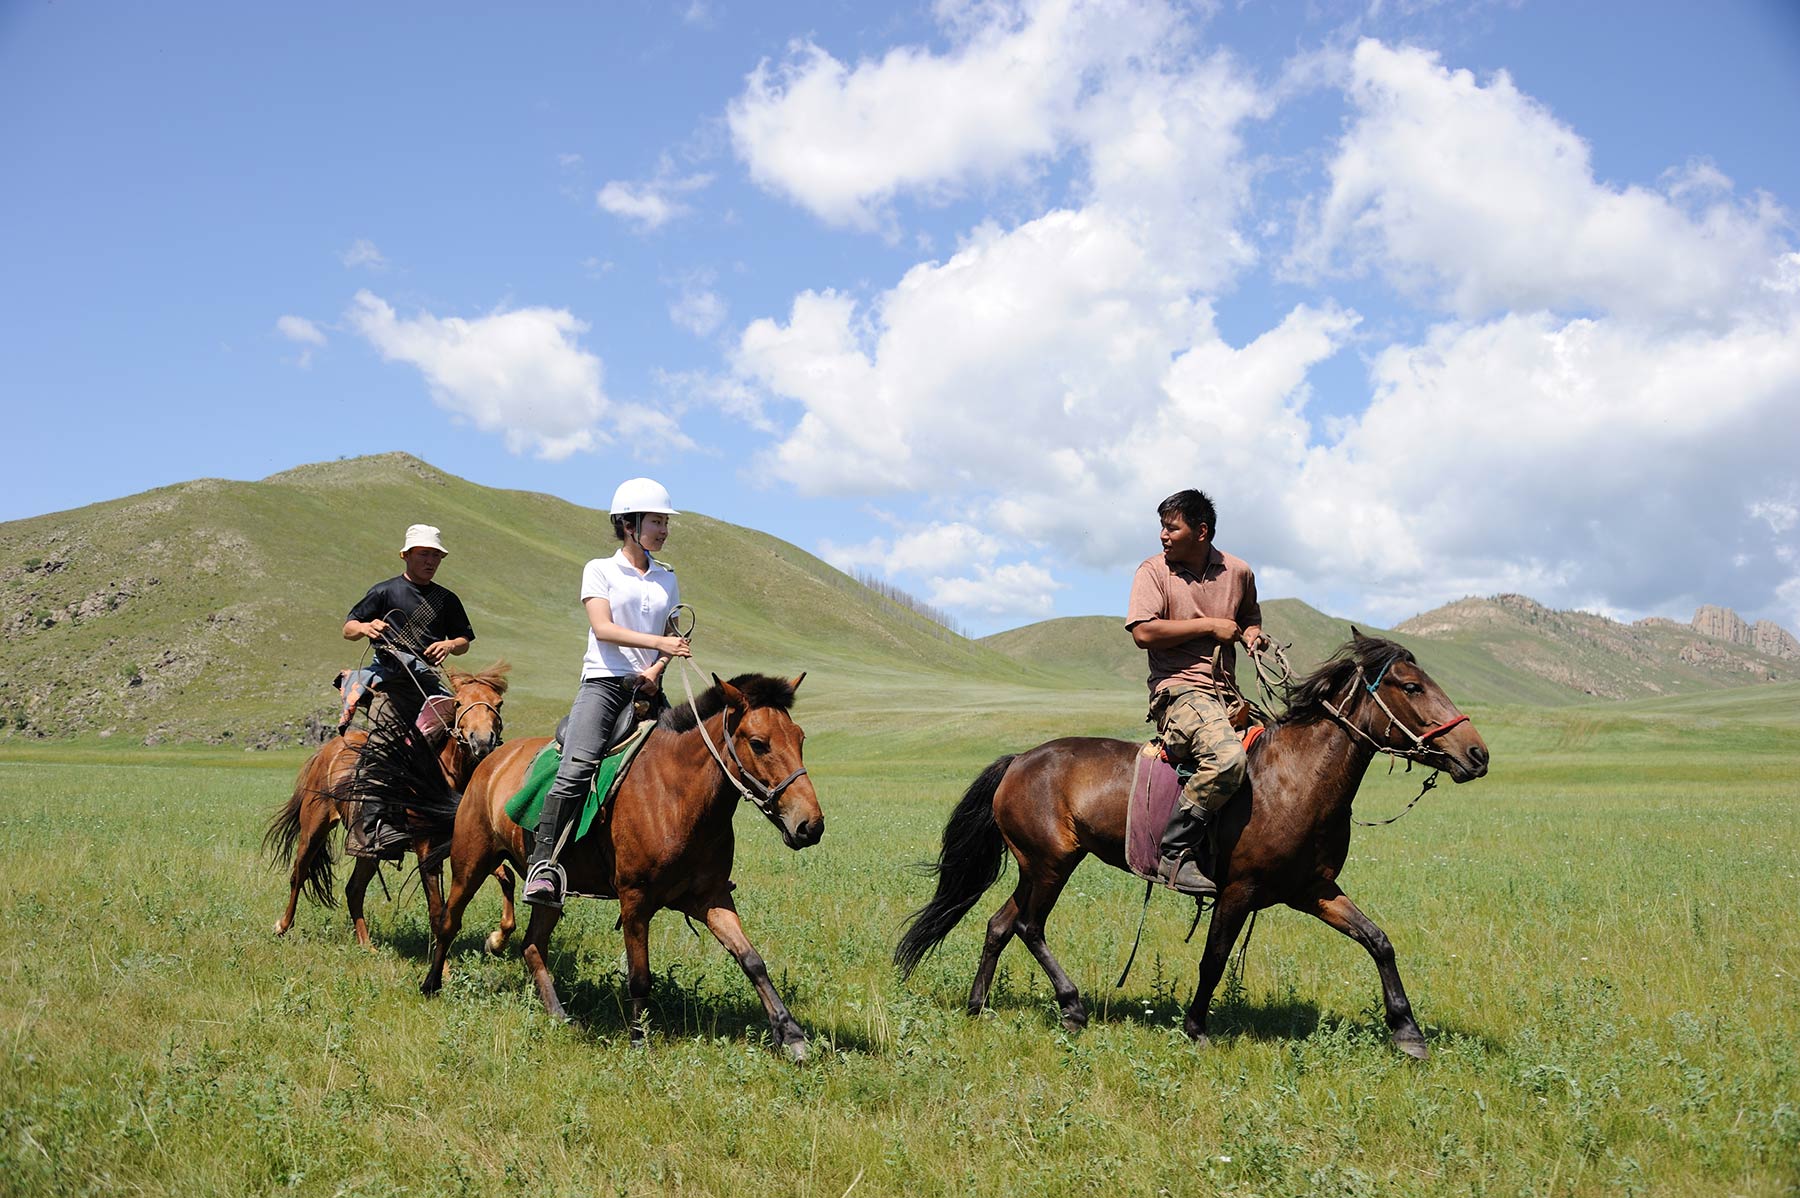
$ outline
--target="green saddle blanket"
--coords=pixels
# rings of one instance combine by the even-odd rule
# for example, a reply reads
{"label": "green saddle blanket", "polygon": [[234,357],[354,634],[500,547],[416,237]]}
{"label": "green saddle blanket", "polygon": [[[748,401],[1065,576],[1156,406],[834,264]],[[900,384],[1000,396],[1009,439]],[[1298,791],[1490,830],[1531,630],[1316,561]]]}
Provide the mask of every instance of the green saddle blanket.
{"label": "green saddle blanket", "polygon": [[[622,744],[603,757],[583,806],[579,822],[570,839],[578,840],[586,835],[605,802],[615,794],[631,762],[655,726],[655,722],[647,719]],[[561,761],[561,744],[553,739],[533,760],[523,785],[504,805],[505,813],[514,823],[528,830],[536,828],[547,793],[553,784]]]}

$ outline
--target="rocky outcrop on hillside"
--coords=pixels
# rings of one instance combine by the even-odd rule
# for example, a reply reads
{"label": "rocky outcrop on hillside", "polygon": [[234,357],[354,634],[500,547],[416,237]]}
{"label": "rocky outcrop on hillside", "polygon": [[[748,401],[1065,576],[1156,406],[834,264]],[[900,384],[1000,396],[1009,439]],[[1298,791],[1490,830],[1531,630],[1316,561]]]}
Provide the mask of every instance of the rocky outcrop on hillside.
{"label": "rocky outcrop on hillside", "polygon": [[1800,641],[1780,625],[1768,620],[1758,620],[1754,624],[1744,621],[1733,609],[1712,605],[1702,605],[1696,612],[1691,623],[1693,630],[1706,637],[1748,647],[1761,654],[1784,660],[1800,660]]}
{"label": "rocky outcrop on hillside", "polygon": [[1693,687],[1739,685],[1800,677],[1800,672],[1780,657],[1758,651],[1752,628],[1726,609],[1716,609],[1709,626],[1730,631],[1732,619],[1742,626],[1742,641],[1704,637],[1695,628],[1658,617],[1627,624],[1589,612],[1553,610],[1524,595],[1505,594],[1484,598],[1466,598],[1398,624],[1397,632],[1468,644],[1499,660],[1561,687],[1597,698],[1619,699],[1676,693]]}
{"label": "rocky outcrop on hillside", "polygon": [[1800,640],[1783,628],[1770,621],[1763,620],[1752,625],[1752,645],[1758,652],[1786,660],[1800,660]]}

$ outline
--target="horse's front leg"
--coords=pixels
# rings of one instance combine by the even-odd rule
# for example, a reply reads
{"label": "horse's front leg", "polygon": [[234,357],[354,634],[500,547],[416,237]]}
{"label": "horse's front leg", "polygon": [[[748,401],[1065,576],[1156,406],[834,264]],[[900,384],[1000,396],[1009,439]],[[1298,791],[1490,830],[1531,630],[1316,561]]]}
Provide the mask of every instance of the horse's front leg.
{"label": "horse's front leg", "polygon": [[358,857],[345,890],[346,908],[351,918],[358,943],[365,949],[373,949],[364,910],[364,900],[369,883],[379,871],[380,863],[377,859]]}
{"label": "horse's front leg", "polygon": [[1209,1043],[1206,1028],[1211,999],[1223,975],[1232,950],[1252,908],[1247,890],[1237,886],[1229,886],[1216,898],[1200,965],[1197,989],[1184,1019],[1184,1033],[1201,1045]]}
{"label": "horse's front leg", "polygon": [[1414,1017],[1397,969],[1395,953],[1385,933],[1356,906],[1333,882],[1320,885],[1307,899],[1294,901],[1290,906],[1313,915],[1363,946],[1374,960],[1381,979],[1387,1023],[1396,1046],[1408,1055],[1423,1060],[1430,1056],[1425,1038]]}
{"label": "horse's front leg", "polygon": [[759,995],[770,1022],[772,1038],[794,1062],[805,1062],[808,1053],[805,1033],[786,1007],[770,981],[765,963],[748,939],[731,898],[726,895],[692,913],[698,914],[722,945],[733,955]]}
{"label": "horse's front leg", "polygon": [[417,838],[413,847],[427,904],[428,926],[434,932],[440,926],[444,911],[444,890],[442,876],[442,861],[435,868],[427,868],[426,862],[432,846],[429,838]]}
{"label": "horse's front leg", "polygon": [[485,951],[493,955],[498,955],[503,952],[508,941],[516,928],[515,892],[514,876],[510,866],[503,862],[492,871],[500,888],[502,897],[502,914],[498,925],[484,942]]}
{"label": "horse's front leg", "polygon": [[522,953],[525,966],[548,1013],[553,1017],[564,1022],[569,1022],[569,1018],[556,993],[553,977],[547,965],[547,949],[551,934],[562,913],[560,908],[535,903],[531,908],[531,917],[526,930]]}
{"label": "horse's front leg", "polygon": [[627,982],[630,1001],[629,1034],[631,1047],[643,1049],[648,1045],[644,1016],[652,986],[648,947],[649,924],[655,910],[641,893],[622,891],[620,895],[620,922],[627,964]]}

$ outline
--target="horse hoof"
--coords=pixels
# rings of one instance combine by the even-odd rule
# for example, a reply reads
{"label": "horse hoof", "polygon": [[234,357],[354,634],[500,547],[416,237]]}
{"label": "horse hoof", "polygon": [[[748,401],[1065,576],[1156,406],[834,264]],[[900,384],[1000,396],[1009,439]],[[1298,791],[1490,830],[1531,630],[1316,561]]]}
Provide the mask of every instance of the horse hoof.
{"label": "horse hoof", "polygon": [[1084,1012],[1071,1015],[1065,1015],[1061,1021],[1061,1025],[1066,1032],[1077,1033],[1084,1031],[1088,1024],[1088,1018]]}
{"label": "horse hoof", "polygon": [[491,956],[498,956],[503,953],[507,939],[497,931],[490,934],[484,941],[484,951]]}
{"label": "horse hoof", "polygon": [[1204,1028],[1190,1022],[1184,1022],[1183,1032],[1198,1047],[1206,1047],[1210,1045],[1210,1040]]}
{"label": "horse hoof", "polygon": [[442,983],[428,978],[420,984],[420,991],[426,998],[434,997],[440,992]]}
{"label": "horse hoof", "polygon": [[277,921],[273,928],[274,935],[278,937],[284,936],[289,927],[285,925],[280,921]]}
{"label": "horse hoof", "polygon": [[805,1039],[790,1041],[784,1045],[785,1052],[791,1062],[795,1064],[803,1064],[807,1062],[809,1055],[809,1051]]}
{"label": "horse hoof", "polygon": [[1422,1061],[1430,1058],[1430,1050],[1422,1034],[1415,1033],[1406,1036],[1396,1035],[1393,1040],[1397,1048],[1411,1058]]}

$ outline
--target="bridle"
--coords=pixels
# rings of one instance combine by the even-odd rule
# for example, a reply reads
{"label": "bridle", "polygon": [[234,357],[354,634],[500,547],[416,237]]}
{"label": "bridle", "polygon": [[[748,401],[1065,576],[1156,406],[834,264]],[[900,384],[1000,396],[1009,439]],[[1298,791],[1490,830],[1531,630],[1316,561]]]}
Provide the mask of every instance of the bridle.
{"label": "bridle", "polygon": [[[732,778],[728,770],[726,775],[738,789],[741,797],[751,802],[767,817],[778,822],[778,809],[782,794],[796,781],[808,772],[804,765],[794,771],[773,788],[765,784],[744,766],[735,747],[735,738],[729,724],[729,709],[721,726],[726,751],[743,779]],[[720,761],[721,769],[725,765]],[[712,748],[709,740],[708,749]]]}
{"label": "bridle", "polygon": [[1377,752],[1412,762],[1429,763],[1433,757],[1449,761],[1452,757],[1446,750],[1430,742],[1469,720],[1469,716],[1460,713],[1452,719],[1419,732],[1414,731],[1395,714],[1378,692],[1392,660],[1376,676],[1373,681],[1368,681],[1364,666],[1358,663],[1352,685],[1352,700],[1355,696],[1355,688],[1360,686],[1388,718],[1390,724],[1383,736],[1391,738],[1396,729],[1412,742],[1411,748],[1396,748],[1377,739],[1348,719],[1349,701],[1341,709],[1327,700],[1321,704],[1341,727],[1366,743]]}
{"label": "bridle", "polygon": [[459,702],[451,730],[451,736],[474,761],[480,761],[493,747],[479,753],[471,739],[461,728],[464,717],[477,709],[485,708],[492,712],[494,720],[495,748],[500,744],[503,725],[503,718],[498,704],[483,700],[465,704]]}
{"label": "bridle", "polygon": [[[781,796],[791,785],[808,772],[804,764],[778,784],[770,787],[749,771],[737,753],[733,730],[730,724],[730,708],[726,709],[722,721],[722,735],[725,745],[725,756],[714,745],[699,711],[689,675],[699,670],[690,658],[672,658],[681,668],[681,676],[689,707],[694,713],[697,728],[708,751],[741,798],[754,806],[768,819],[780,826],[779,807]],[[665,625],[669,634],[690,637],[695,623],[694,612],[685,604],[678,604],[670,613]],[[726,763],[726,755],[739,772],[735,777]],[[681,627],[685,615],[685,632]]]}

